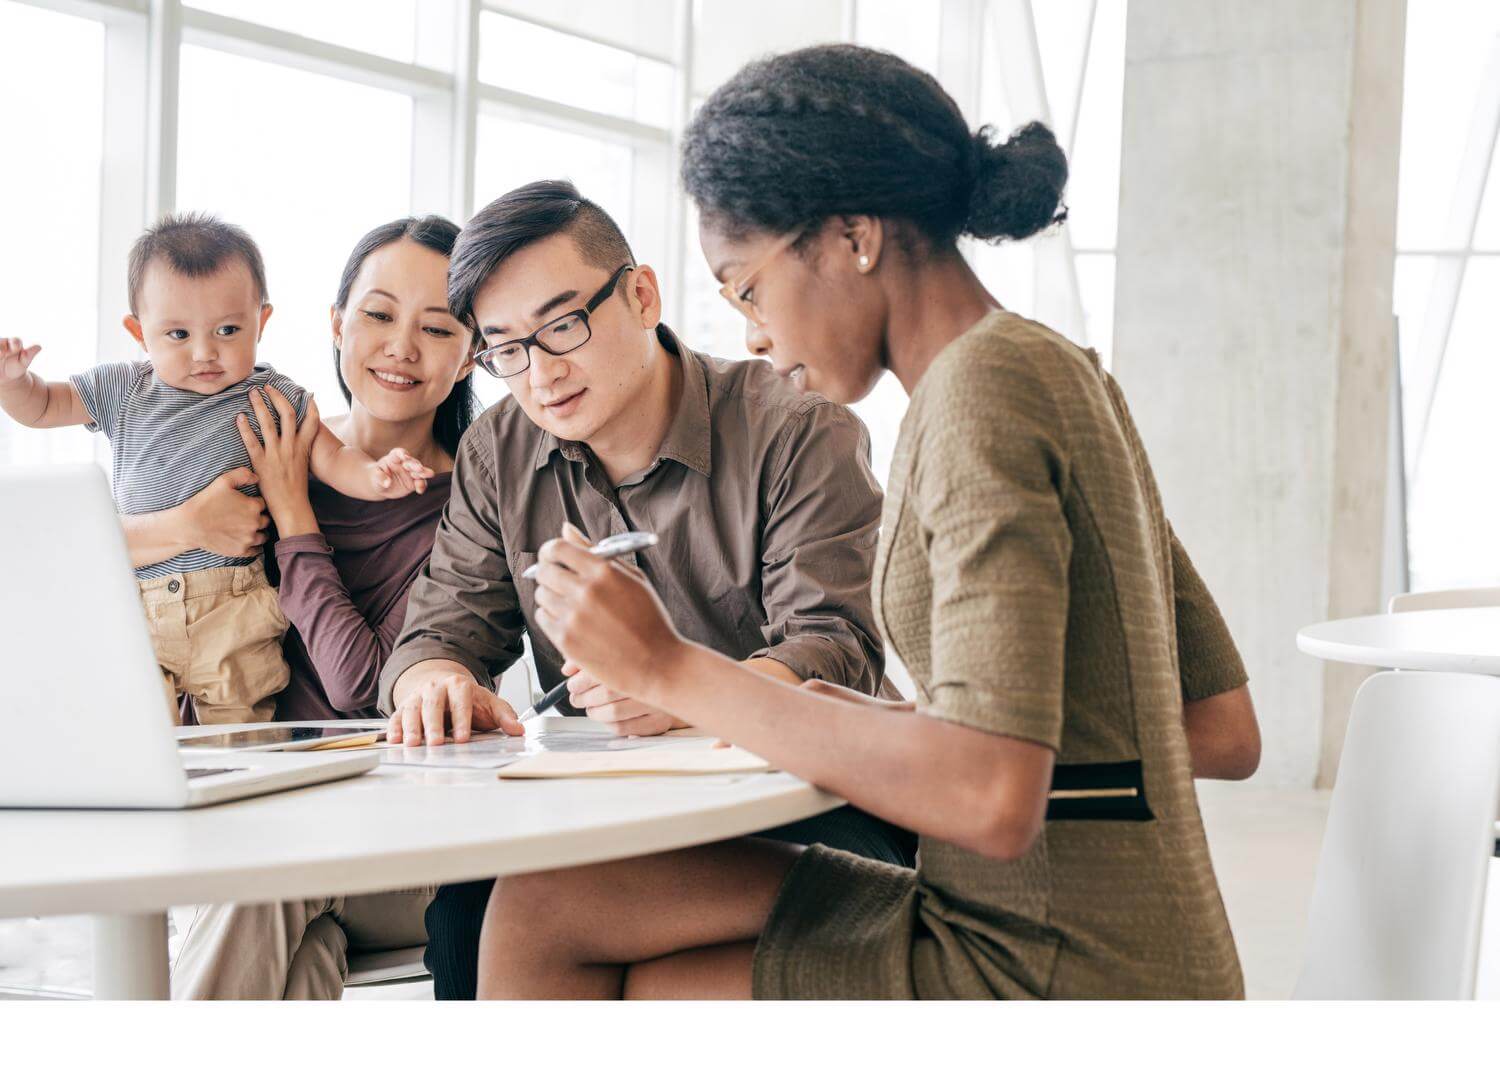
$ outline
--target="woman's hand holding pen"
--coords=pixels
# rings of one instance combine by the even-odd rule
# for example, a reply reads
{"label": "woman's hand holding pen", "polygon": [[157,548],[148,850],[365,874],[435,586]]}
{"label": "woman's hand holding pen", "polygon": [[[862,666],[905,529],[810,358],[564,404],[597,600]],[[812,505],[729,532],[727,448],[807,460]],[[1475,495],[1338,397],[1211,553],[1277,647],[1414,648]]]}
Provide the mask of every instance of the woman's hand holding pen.
{"label": "woman's hand holding pen", "polygon": [[648,704],[652,689],[687,645],[672,624],[659,598],[640,571],[618,561],[604,560],[589,553],[587,539],[575,528],[568,524],[561,539],[551,540],[540,549],[536,599],[538,624],[574,666],[590,675],[594,683],[620,696],[640,699]]}

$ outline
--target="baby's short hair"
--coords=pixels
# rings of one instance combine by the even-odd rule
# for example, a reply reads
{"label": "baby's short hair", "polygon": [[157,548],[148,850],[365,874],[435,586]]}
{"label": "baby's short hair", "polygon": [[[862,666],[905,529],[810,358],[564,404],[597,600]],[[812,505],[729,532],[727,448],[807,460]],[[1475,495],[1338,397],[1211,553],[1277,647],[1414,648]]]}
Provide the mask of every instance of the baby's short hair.
{"label": "baby's short hair", "polygon": [[210,214],[190,213],[166,215],[141,235],[131,247],[128,264],[128,298],[131,315],[138,315],[139,294],[148,268],[153,261],[163,258],[173,271],[190,278],[201,278],[214,274],[229,258],[239,258],[247,266],[263,305],[268,299],[264,263],[259,248],[247,232]]}

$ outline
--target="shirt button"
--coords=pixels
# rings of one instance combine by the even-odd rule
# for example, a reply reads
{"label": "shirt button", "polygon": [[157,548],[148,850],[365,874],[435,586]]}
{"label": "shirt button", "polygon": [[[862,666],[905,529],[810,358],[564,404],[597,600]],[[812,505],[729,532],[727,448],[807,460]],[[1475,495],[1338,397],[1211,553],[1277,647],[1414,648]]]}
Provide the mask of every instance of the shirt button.
{"label": "shirt button", "polygon": [[168,591],[175,594],[180,590],[181,586],[180,582],[176,579],[172,579],[167,586]]}

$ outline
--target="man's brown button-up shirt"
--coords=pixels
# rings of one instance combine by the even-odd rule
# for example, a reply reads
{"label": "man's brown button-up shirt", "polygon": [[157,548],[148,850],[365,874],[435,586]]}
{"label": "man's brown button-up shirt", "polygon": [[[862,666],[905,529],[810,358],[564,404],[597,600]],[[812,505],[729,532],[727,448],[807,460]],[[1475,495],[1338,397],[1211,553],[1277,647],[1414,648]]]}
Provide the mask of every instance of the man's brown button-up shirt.
{"label": "man's brown button-up shirt", "polygon": [[630,529],[654,532],[660,543],[631,559],[647,574],[681,634],[735,659],[774,658],[805,679],[818,678],[874,694],[882,678],[883,655],[872,612],[870,582],[881,512],[881,492],[869,466],[869,433],[850,410],[786,384],[764,360],[725,361],[694,353],[664,327],[657,329],[664,345],[682,364],[682,393],[675,416],[652,464],[614,487],[583,444],[561,441],[534,425],[510,397],[484,413],[467,432],[457,454],[451,493],[429,562],[412,587],[404,628],[381,676],[380,709],[391,712],[393,684],[408,667],[428,659],[461,662],[487,687],[522,654],[522,633],[528,633],[543,688],[561,681],[562,656],[534,623],[535,584],[520,577],[545,543],[571,521],[593,541]]}

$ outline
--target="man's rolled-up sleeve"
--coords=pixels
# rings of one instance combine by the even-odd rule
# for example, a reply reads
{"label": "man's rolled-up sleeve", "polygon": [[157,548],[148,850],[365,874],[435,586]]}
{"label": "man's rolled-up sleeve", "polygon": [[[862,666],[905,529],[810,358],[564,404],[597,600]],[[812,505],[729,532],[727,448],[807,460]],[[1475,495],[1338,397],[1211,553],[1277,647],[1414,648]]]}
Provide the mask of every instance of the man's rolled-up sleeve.
{"label": "man's rolled-up sleeve", "polygon": [[775,659],[805,679],[820,679],[874,695],[882,679],[884,658],[872,607],[870,586],[880,523],[882,494],[871,468],[868,430],[850,410],[832,403],[819,402],[787,425],[773,449],[763,491],[762,600],[767,622],[763,629],[767,645],[749,657]]}
{"label": "man's rolled-up sleeve", "polygon": [[450,497],[438,527],[431,557],[411,589],[405,623],[380,678],[379,709],[388,715],[394,708],[393,692],[396,681],[410,667],[426,660],[451,660],[466,666],[482,686],[490,690],[501,673],[522,656],[524,623],[516,588],[508,566],[499,519],[499,484],[494,474],[493,438],[480,426],[464,437],[456,456]]}

